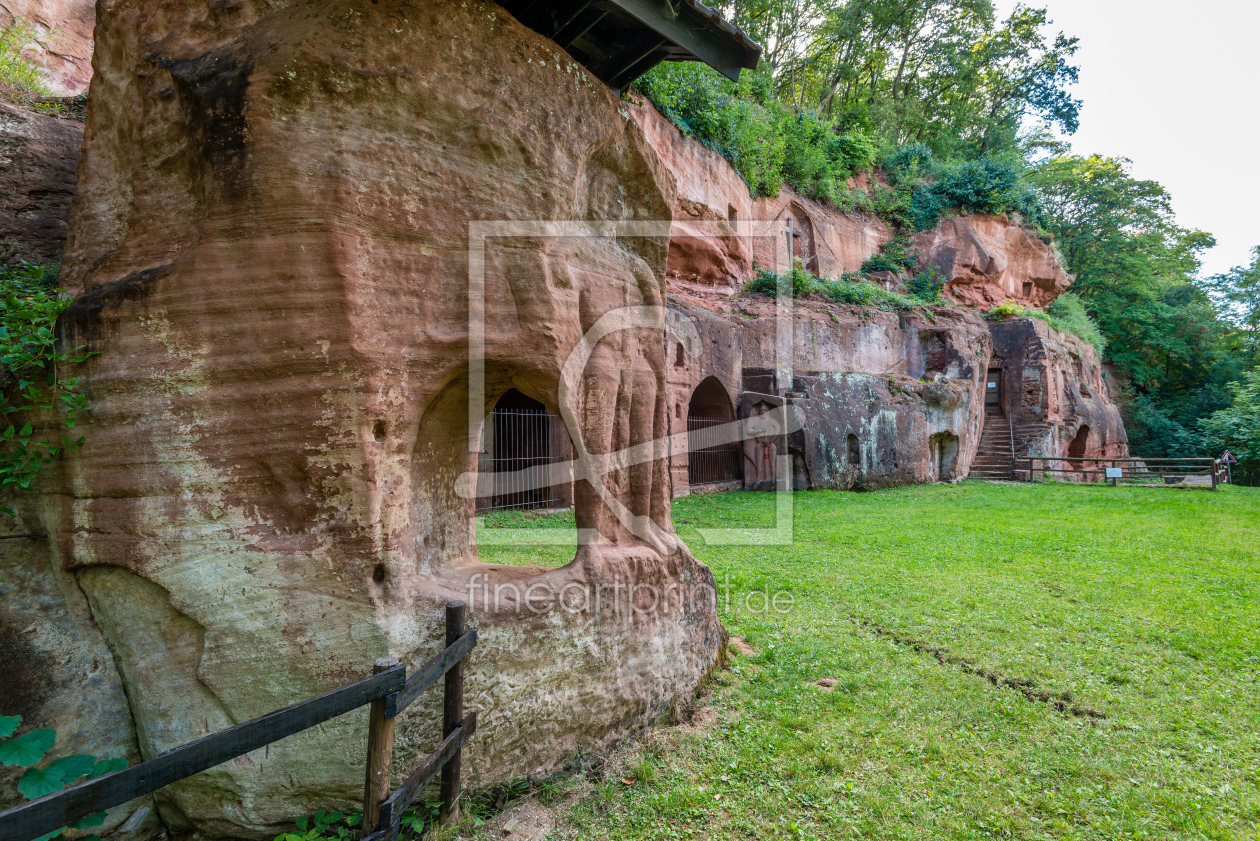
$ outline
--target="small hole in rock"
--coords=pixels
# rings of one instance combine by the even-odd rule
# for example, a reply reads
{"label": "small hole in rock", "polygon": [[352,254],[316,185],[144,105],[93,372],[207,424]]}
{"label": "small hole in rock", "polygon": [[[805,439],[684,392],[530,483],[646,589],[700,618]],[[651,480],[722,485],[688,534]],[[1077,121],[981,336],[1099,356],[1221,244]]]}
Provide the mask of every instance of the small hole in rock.
{"label": "small hole in rock", "polygon": [[373,574],[373,581],[378,584],[383,583],[386,577],[386,568],[384,564],[377,564],[374,569]]}
{"label": "small hole in rock", "polygon": [[387,436],[386,423],[382,420],[375,423],[373,430],[373,437],[376,442],[381,443],[385,441]]}

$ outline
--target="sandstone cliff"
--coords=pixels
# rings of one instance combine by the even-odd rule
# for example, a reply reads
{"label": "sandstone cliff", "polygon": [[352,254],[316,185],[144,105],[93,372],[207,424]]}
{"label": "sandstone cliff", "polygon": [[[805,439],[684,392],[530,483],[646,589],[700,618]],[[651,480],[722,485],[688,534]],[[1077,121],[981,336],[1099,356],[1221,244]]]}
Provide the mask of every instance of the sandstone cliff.
{"label": "sandstone cliff", "polygon": [[[775,452],[792,457],[792,482],[799,488],[868,488],[966,477],[980,452],[985,474],[1009,478],[1012,457],[1026,455],[1102,457],[1128,454],[1123,424],[1093,348],[1035,318],[985,322],[978,314],[1006,302],[1045,308],[1072,283],[1051,247],[1006,216],[972,215],[948,219],[911,239],[922,268],[933,268],[944,283],[943,298],[954,305],[898,315],[807,300],[798,303],[793,322],[792,380],[785,383],[775,376],[774,307],[739,295],[755,266],[783,270],[787,264],[786,230],[792,231],[792,253],[817,277],[835,277],[857,270],[895,236],[883,221],[860,213],[845,214],[784,189],[778,198],[751,198],[745,183],[721,156],[684,137],[649,104],[641,102],[630,109],[674,177],[678,195],[667,270],[678,320],[695,330],[694,348],[679,343],[669,378],[673,428],[683,430],[714,420],[695,413],[747,416],[762,405],[792,404],[803,413],[806,429],[776,443]],[[733,486],[734,467],[719,482],[683,447],[671,460],[675,495]],[[742,484],[761,485],[764,472],[747,453],[742,462]],[[888,271],[875,279],[891,289],[901,280]]]}
{"label": "sandstone cliff", "polygon": [[24,261],[40,264],[60,263],[68,232],[68,219],[77,182],[77,172],[83,135],[83,124],[76,120],[43,115],[0,101],[0,264]]}
{"label": "sandstone cliff", "polygon": [[96,5],[92,0],[0,0],[0,25],[5,25],[17,17],[33,26],[38,34],[38,42],[28,54],[48,73],[48,84],[55,95],[70,96],[86,93],[90,82]]}
{"label": "sandstone cliff", "polygon": [[1008,301],[1041,308],[1049,306],[1071,285],[1072,279],[1064,270],[1051,247],[1005,216],[971,216],[943,220],[938,226],[915,237],[912,245],[922,256],[926,264],[936,269],[946,281],[944,294],[954,302],[986,310]]}
{"label": "sandstone cliff", "polygon": [[[596,223],[671,219],[674,181],[614,95],[548,42],[486,2],[355,5],[293,3],[101,3],[84,157],[63,278],[78,300],[62,322],[66,339],[101,352],[81,370],[93,405],[83,449],[67,456],[36,498],[21,500],[27,522],[53,536],[42,564],[73,574],[115,659],[144,757],[362,676],[385,653],[419,664],[440,648],[442,603],[470,599],[482,640],[469,667],[466,706],[480,713],[479,735],[464,754],[470,788],[554,771],[577,751],[621,739],[687,699],[717,661],[722,641],[709,570],[694,560],[670,529],[668,453],[581,482],[574,501],[585,540],[572,565],[556,571],[481,566],[460,475],[476,467],[477,433],[469,424],[471,314],[484,305],[485,407],[513,387],[563,414],[575,447],[600,471],[606,455],[668,434],[663,349],[667,238],[586,236]],[[157,803],[168,828],[207,835],[272,837],[296,815],[327,807],[358,808],[365,716],[349,716],[162,791]],[[399,721],[398,771],[436,744],[433,699]],[[523,591],[586,594],[586,611],[524,610]],[[631,583],[669,596],[654,611],[626,601]],[[522,219],[522,230],[486,228],[483,241],[470,221]],[[571,222],[564,238],[530,226],[537,220]],[[591,353],[588,365],[564,370],[575,349]],[[470,264],[470,241],[485,247]]]}

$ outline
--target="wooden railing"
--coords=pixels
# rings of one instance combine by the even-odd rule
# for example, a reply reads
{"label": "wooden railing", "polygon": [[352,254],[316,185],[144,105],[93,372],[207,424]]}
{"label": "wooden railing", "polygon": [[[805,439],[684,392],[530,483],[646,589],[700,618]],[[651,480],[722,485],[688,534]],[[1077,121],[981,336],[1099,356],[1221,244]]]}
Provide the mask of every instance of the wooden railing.
{"label": "wooden railing", "polygon": [[1051,476],[1077,479],[1087,482],[1108,482],[1114,486],[1119,484],[1200,485],[1216,490],[1227,478],[1226,468],[1219,460],[1208,458],[1165,458],[1161,459],[1123,458],[1022,457],[1015,460],[1015,478],[1035,482]]}
{"label": "wooden railing", "polygon": [[[362,832],[365,840],[390,841],[397,836],[402,815],[438,773],[442,773],[440,819],[448,823],[456,817],[458,809],[461,747],[476,731],[476,713],[463,716],[463,661],[477,644],[477,630],[465,630],[467,605],[453,601],[446,606],[446,649],[408,679],[406,666],[389,657],[376,662],[372,676],[173,749],[138,765],[102,776],[0,813],[0,841],[28,841],[129,801],[367,705],[371,705]],[[444,677],[445,683],[443,742],[391,796],[390,783],[394,718]]]}

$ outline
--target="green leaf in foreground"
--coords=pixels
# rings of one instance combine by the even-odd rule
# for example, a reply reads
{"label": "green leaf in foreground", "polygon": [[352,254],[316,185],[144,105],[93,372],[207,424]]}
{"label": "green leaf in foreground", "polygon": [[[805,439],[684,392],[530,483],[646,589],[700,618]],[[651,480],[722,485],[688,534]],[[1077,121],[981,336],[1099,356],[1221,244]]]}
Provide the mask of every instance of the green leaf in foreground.
{"label": "green leaf in foreground", "polygon": [[0,742],[0,764],[22,767],[30,767],[41,761],[45,753],[52,748],[55,740],[55,731],[50,729],[37,729],[17,738]]}

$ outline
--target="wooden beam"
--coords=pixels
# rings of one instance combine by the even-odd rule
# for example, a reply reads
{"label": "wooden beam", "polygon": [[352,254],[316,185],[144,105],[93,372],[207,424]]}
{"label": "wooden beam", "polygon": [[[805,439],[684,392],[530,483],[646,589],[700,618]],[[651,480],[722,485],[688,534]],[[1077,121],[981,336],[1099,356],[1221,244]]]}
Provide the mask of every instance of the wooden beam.
{"label": "wooden beam", "polygon": [[381,807],[382,828],[376,834],[363,837],[363,841],[381,841],[396,834],[403,812],[418,798],[425,788],[477,730],[477,715],[475,711],[468,715],[463,724],[444,740],[436,751],[428,756],[420,767],[408,777]]}
{"label": "wooden beam", "polygon": [[697,58],[732,80],[737,81],[745,62],[744,51],[725,33],[718,30],[707,22],[696,18],[685,5],[675,19],[667,17],[661,12],[660,0],[607,0],[613,5],[649,27],[665,39],[684,48]]}
{"label": "wooden beam", "polygon": [[410,678],[398,696],[396,712],[400,713],[442,678],[477,645],[477,631],[473,628],[460,637],[455,643],[444,650]]}
{"label": "wooden beam", "polygon": [[[459,808],[461,765],[461,751],[457,748],[442,766],[439,819],[440,824],[449,825],[458,820]],[[463,680],[464,662],[461,658],[445,675],[444,700],[444,737],[450,738],[460,730],[464,720],[463,709]],[[446,610],[446,634],[448,647],[452,647],[465,633],[467,613],[467,604],[460,601],[448,603]]]}
{"label": "wooden beam", "polygon": [[[380,828],[379,814],[381,805],[388,796],[390,789],[390,772],[394,734],[394,718],[387,715],[386,699],[382,698],[371,702],[370,710],[368,744],[363,812],[363,833],[370,834]],[[374,672],[379,674],[399,665],[396,657],[378,659],[374,665]]]}

